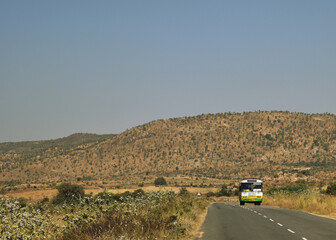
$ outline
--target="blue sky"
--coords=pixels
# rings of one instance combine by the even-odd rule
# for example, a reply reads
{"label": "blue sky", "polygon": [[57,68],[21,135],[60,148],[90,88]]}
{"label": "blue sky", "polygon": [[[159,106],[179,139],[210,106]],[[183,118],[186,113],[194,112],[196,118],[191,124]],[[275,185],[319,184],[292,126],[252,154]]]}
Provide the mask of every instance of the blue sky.
{"label": "blue sky", "polygon": [[129,128],[157,119],[198,115],[203,113],[236,112],[263,110],[286,110],[295,112],[318,113],[330,112],[336,115],[336,1],[311,1],[307,0],[273,1],[201,1],[195,0],[145,1],[29,1],[3,0],[0,6],[0,142],[62,138],[75,132],[106,133],[119,133]]}

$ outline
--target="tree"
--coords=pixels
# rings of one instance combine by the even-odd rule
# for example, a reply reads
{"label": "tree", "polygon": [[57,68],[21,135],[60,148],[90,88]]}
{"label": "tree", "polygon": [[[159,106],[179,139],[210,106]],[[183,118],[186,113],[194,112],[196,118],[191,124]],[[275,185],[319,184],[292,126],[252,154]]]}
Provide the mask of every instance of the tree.
{"label": "tree", "polygon": [[154,182],[155,186],[163,185],[167,185],[167,183],[165,179],[166,178],[160,177],[156,179],[155,180]]}
{"label": "tree", "polygon": [[331,184],[327,187],[326,192],[328,194],[332,195],[336,195],[336,182],[332,183],[329,183]]}
{"label": "tree", "polygon": [[54,204],[71,203],[77,203],[81,200],[80,199],[84,197],[84,190],[83,186],[78,185],[74,184],[67,183],[63,183],[58,186],[57,185],[58,194],[54,197],[52,201]]}
{"label": "tree", "polygon": [[180,197],[181,196],[184,196],[189,195],[189,191],[184,187],[182,187],[179,192]]}
{"label": "tree", "polygon": [[225,184],[223,184],[220,190],[217,194],[217,196],[231,196],[232,194],[232,190],[228,190],[227,185]]}

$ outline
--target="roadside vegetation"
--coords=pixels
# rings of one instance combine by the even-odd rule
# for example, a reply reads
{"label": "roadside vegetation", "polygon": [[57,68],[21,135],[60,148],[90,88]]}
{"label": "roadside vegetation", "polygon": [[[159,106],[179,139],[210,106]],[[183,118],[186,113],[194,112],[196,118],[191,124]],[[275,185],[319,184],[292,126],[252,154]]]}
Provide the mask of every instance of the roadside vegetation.
{"label": "roadside vegetation", "polygon": [[336,183],[330,183],[326,190],[316,189],[310,186],[304,181],[299,181],[298,183],[286,186],[276,187],[269,189],[264,199],[263,204],[268,205],[276,206],[303,211],[336,219]]}
{"label": "roadside vegetation", "polygon": [[[51,202],[47,199],[37,203],[28,203],[23,199],[14,199],[0,196],[0,239],[182,239],[191,237],[202,213],[206,210],[208,203],[207,199],[201,199],[183,189],[178,193],[163,191],[146,193],[140,189],[134,191],[117,194],[102,192],[95,196],[82,196],[82,190],[75,185],[66,184],[58,187],[59,193]],[[73,195],[69,195],[69,191],[74,191]]]}

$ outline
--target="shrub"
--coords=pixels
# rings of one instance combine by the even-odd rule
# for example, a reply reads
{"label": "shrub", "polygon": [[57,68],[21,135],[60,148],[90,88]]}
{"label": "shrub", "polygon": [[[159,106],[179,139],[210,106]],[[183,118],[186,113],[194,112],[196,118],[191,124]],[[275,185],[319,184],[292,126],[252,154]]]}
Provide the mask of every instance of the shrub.
{"label": "shrub", "polygon": [[211,197],[216,196],[216,194],[210,191],[210,193],[209,191],[206,195],[207,197]]}
{"label": "shrub", "polygon": [[329,183],[331,184],[327,187],[326,192],[327,194],[332,195],[336,195],[336,182],[332,183]]}
{"label": "shrub", "polygon": [[166,178],[160,177],[156,179],[155,179],[154,183],[156,186],[163,185],[167,185],[167,183],[165,179]]}
{"label": "shrub", "polygon": [[40,202],[41,203],[45,203],[49,202],[49,198],[48,197],[44,197]]}
{"label": "shrub", "polygon": [[4,187],[0,190],[0,194],[5,194],[7,191],[8,190]]}
{"label": "shrub", "polygon": [[104,201],[108,203],[111,202],[116,201],[114,200],[119,200],[120,197],[119,196],[112,193],[108,193],[104,191],[105,192],[101,192],[99,193],[94,197],[97,199],[99,198],[104,200]]}
{"label": "shrub", "polygon": [[22,198],[17,199],[18,201],[19,206],[22,208],[27,206],[27,200],[26,199],[21,197]]}
{"label": "shrub", "polygon": [[224,184],[224,186],[223,184],[219,192],[216,193],[217,196],[231,196],[232,194],[232,190],[228,190],[227,185]]}
{"label": "shrub", "polygon": [[145,195],[145,194],[144,190],[140,189],[138,189],[136,190],[132,193],[133,198],[134,197],[140,197]]}
{"label": "shrub", "polygon": [[120,197],[123,197],[121,198],[125,199],[133,194],[129,191],[126,191],[122,193],[121,192]]}
{"label": "shrub", "polygon": [[181,196],[184,196],[189,195],[189,191],[184,187],[182,187],[179,192],[180,197]]}
{"label": "shrub", "polygon": [[63,183],[57,187],[58,193],[53,199],[52,201],[54,204],[71,203],[77,203],[81,200],[80,199],[84,197],[84,190],[83,186],[78,185],[74,184],[67,183]]}
{"label": "shrub", "polygon": [[272,194],[285,193],[290,194],[303,192],[307,190],[308,188],[307,182],[303,180],[299,180],[294,183],[295,184],[273,187],[271,187],[267,192],[272,195]]}

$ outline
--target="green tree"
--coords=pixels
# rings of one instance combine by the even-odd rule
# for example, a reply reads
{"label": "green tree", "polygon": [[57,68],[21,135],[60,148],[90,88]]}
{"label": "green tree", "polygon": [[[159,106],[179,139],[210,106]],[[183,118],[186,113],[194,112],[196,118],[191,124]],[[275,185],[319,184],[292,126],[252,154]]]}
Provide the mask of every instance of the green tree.
{"label": "green tree", "polygon": [[217,196],[231,196],[232,194],[232,190],[230,190],[228,189],[226,184],[223,184],[220,190],[217,194]]}
{"label": "green tree", "polygon": [[167,183],[164,177],[158,177],[160,178],[156,178],[154,182],[154,183],[156,186],[163,185],[167,185]]}
{"label": "green tree", "polygon": [[326,192],[328,194],[332,195],[336,195],[336,182],[332,183],[329,183],[331,184],[327,187]]}
{"label": "green tree", "polygon": [[52,201],[54,204],[71,203],[77,203],[81,200],[80,199],[84,197],[84,190],[83,186],[78,185],[74,184],[67,183],[63,183],[58,186],[57,185],[58,194],[54,197]]}

